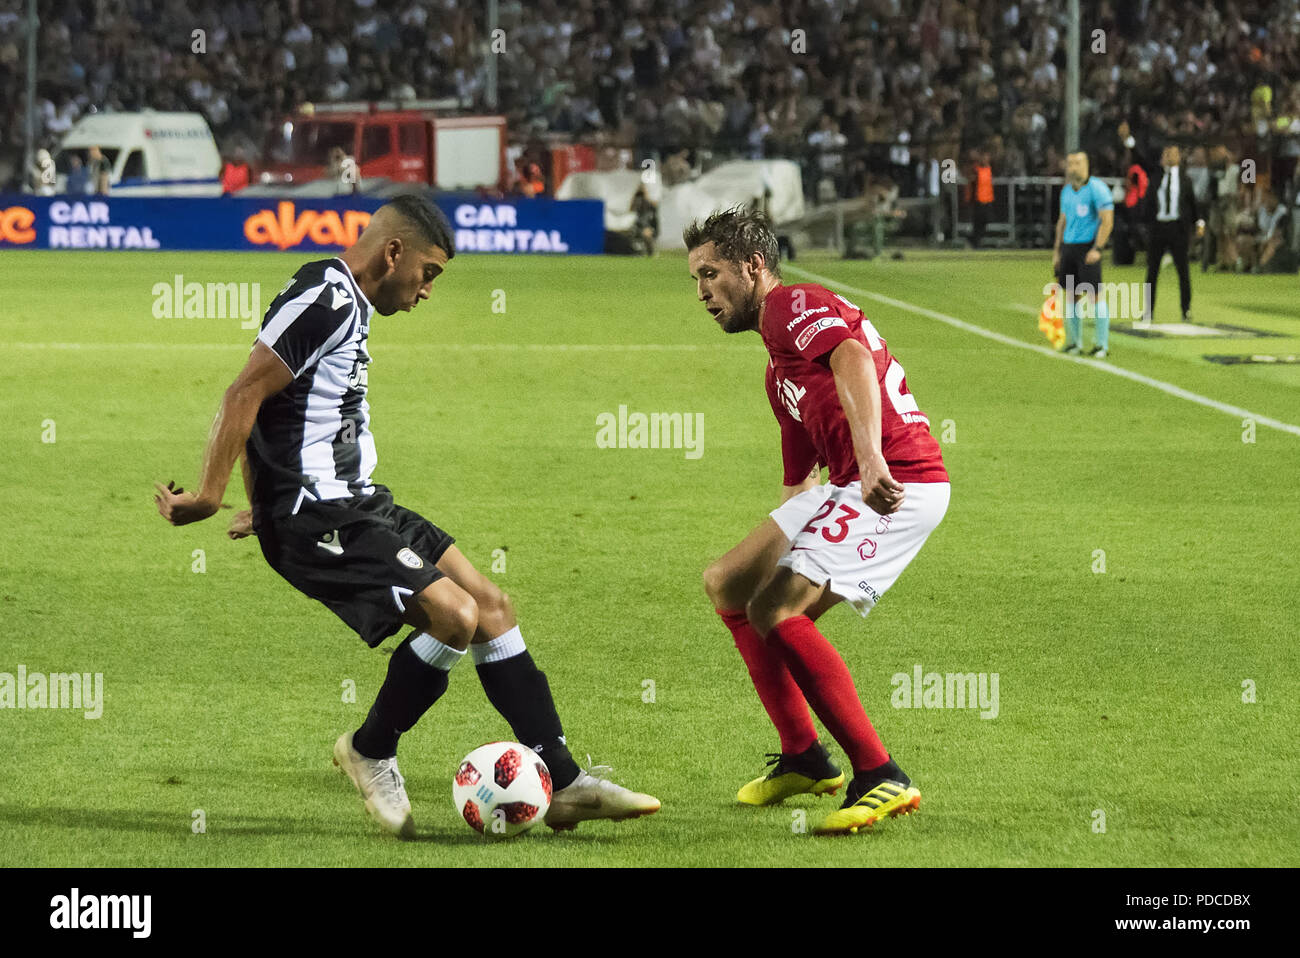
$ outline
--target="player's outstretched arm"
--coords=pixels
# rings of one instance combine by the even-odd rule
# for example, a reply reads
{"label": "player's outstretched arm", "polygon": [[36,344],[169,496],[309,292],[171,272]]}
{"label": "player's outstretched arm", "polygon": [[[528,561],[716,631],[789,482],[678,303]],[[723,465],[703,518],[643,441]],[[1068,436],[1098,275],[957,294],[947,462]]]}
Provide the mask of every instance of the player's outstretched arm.
{"label": "player's outstretched arm", "polygon": [[896,513],[903,503],[904,487],[893,478],[881,451],[881,398],[875,363],[867,347],[855,339],[848,339],[836,346],[830,355],[830,366],[834,375],[838,396],[850,427],[861,480],[862,497],[865,504],[881,515]]}
{"label": "player's outstretched arm", "polygon": [[225,393],[205,449],[198,493],[187,493],[171,484],[155,483],[157,493],[155,500],[160,514],[174,525],[182,525],[208,518],[218,511],[235,462],[244,448],[262,402],[286,387],[293,379],[292,373],[276,353],[260,341],[255,346],[247,364]]}

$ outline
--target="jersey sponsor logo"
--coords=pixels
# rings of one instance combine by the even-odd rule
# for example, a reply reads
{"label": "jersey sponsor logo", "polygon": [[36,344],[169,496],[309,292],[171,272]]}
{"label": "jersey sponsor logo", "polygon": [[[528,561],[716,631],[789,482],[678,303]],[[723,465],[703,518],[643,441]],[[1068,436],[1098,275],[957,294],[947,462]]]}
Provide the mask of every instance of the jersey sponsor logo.
{"label": "jersey sponsor logo", "polygon": [[346,290],[341,287],[332,287],[331,290],[333,296],[331,308],[337,310],[346,305],[351,305],[353,301],[352,298]]}
{"label": "jersey sponsor logo", "polygon": [[803,350],[808,346],[818,333],[824,330],[838,326],[847,328],[847,323],[841,318],[837,316],[822,318],[807,328],[797,337],[795,345],[798,350]]}
{"label": "jersey sponsor logo", "polygon": [[796,326],[812,316],[821,313],[829,311],[829,307],[823,306],[804,310],[787,324],[786,330],[790,331]]}
{"label": "jersey sponsor logo", "polygon": [[877,550],[877,545],[874,540],[867,538],[862,541],[858,547],[858,554],[863,561],[873,558]]}
{"label": "jersey sponsor logo", "polygon": [[1081,202],[1076,205],[1076,214],[1081,217],[1087,217],[1090,212],[1090,206],[1086,203]]}
{"label": "jersey sponsor logo", "polygon": [[424,564],[423,560],[409,548],[404,547],[397,552],[397,559],[404,565],[412,569],[421,569]]}
{"label": "jersey sponsor logo", "polygon": [[777,379],[777,390],[783,404],[791,416],[797,421],[802,422],[802,418],[798,407],[798,403],[806,393],[806,388],[801,387],[789,380]]}
{"label": "jersey sponsor logo", "polygon": [[323,535],[316,544],[320,548],[336,556],[341,556],[343,553],[343,548],[339,540],[337,529]]}

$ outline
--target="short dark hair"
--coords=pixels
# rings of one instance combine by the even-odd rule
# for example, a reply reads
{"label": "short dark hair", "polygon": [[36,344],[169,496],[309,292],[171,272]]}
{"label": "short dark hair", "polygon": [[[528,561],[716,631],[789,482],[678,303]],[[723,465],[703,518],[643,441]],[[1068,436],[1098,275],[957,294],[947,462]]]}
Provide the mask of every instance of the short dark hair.
{"label": "short dark hair", "polygon": [[727,261],[739,263],[755,253],[762,255],[766,266],[776,276],[780,276],[778,242],[770,221],[763,212],[739,206],[711,213],[703,222],[694,221],[682,232],[687,252],[713,241],[719,255]]}
{"label": "short dark hair", "polygon": [[396,196],[385,205],[392,208],[404,219],[413,226],[419,235],[430,244],[441,248],[446,252],[449,260],[455,256],[453,231],[444,213],[430,197],[424,194],[407,193]]}

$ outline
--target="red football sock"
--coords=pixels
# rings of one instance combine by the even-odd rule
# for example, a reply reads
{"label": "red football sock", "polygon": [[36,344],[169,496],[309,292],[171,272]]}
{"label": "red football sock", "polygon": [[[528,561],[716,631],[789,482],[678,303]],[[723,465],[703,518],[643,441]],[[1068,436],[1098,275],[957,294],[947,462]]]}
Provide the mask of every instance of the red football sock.
{"label": "red football sock", "polygon": [[764,642],[749,622],[743,611],[723,611],[718,612],[732,633],[737,647],[746,665],[760,699],[779,734],[782,753],[797,754],[806,750],[817,740],[817,734],[811,718],[806,700],[790,674],[780,651]]}
{"label": "red football sock", "polygon": [[840,655],[806,615],[797,615],[778,623],[767,638],[771,647],[782,651],[790,674],[830,733],[847,754],[856,772],[875,768],[889,761],[889,756],[864,710],[847,667]]}

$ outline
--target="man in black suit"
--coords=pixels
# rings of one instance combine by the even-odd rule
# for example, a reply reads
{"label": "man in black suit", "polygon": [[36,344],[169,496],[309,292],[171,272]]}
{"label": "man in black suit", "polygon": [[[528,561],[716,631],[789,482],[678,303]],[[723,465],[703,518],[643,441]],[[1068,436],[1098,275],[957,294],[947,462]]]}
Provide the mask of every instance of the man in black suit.
{"label": "man in black suit", "polygon": [[1171,253],[1179,278],[1181,314],[1184,322],[1190,321],[1191,289],[1188,262],[1189,246],[1193,227],[1199,237],[1204,231],[1204,221],[1199,214],[1192,184],[1181,168],[1179,147],[1170,145],[1164,148],[1161,158],[1161,173],[1152,177],[1147,199],[1147,221],[1149,234],[1146,281],[1148,293],[1144,322],[1152,322],[1160,263],[1166,250]]}

